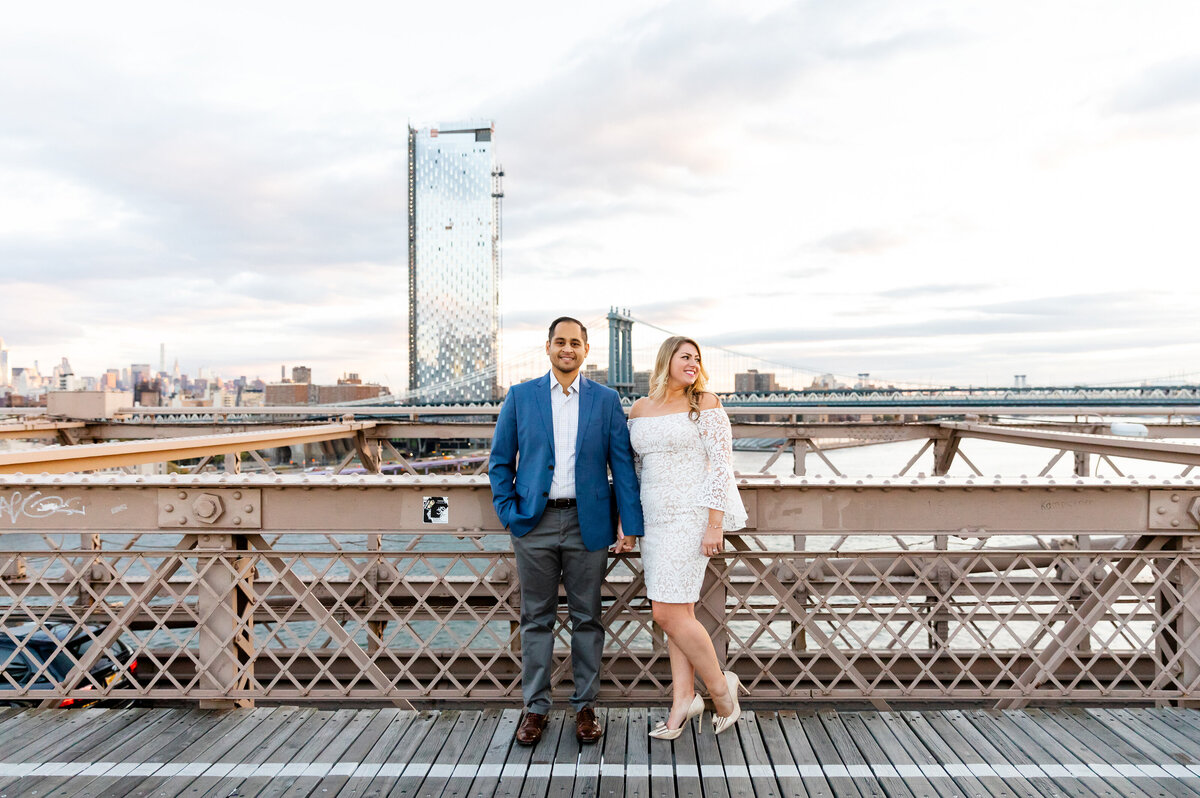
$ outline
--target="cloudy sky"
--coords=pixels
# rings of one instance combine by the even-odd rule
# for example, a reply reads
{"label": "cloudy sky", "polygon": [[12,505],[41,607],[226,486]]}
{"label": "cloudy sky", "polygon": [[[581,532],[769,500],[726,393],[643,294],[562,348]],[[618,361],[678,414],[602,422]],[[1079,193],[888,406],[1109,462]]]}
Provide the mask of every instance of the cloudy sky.
{"label": "cloudy sky", "polygon": [[128,3],[26,4],[7,10],[0,34],[0,330],[15,364],[48,367],[65,355],[82,374],[157,359],[160,341],[185,371],[275,378],[281,365],[310,364],[321,382],[350,370],[397,387],[406,381],[406,125],[491,117],[506,176],[504,270],[505,347],[515,363],[544,340],[543,323],[561,311],[594,320],[616,304],[651,323],[770,361],[841,374],[867,372],[897,381],[1005,385],[1022,372],[1032,384],[1200,379],[1196,199],[1200,174],[1200,7],[1192,2],[728,2],[608,0],[604,3]]}

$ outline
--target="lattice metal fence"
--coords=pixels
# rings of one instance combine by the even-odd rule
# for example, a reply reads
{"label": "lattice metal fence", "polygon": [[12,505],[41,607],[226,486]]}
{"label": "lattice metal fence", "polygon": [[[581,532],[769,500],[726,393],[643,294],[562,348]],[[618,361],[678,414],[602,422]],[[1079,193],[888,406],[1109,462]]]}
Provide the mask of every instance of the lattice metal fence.
{"label": "lattice metal fence", "polygon": [[[463,525],[431,530],[409,519],[422,491],[402,491],[391,480],[339,491],[280,483],[236,512],[259,528],[236,530],[177,521],[173,497],[155,486],[120,482],[114,490],[85,491],[74,505],[70,487],[40,486],[51,507],[75,507],[86,512],[41,514],[0,536],[0,700],[176,699],[214,701],[392,700],[419,703],[520,703],[519,585],[508,539],[474,511],[488,500],[477,481],[439,482]],[[1189,702],[1200,688],[1200,537],[1179,526],[1194,491],[1154,486],[1072,488],[1069,502],[1049,487],[950,485],[865,486],[860,481],[814,486],[767,483],[746,489],[752,528],[731,538],[731,551],[712,562],[698,609],[724,659],[762,702],[988,700],[1006,707],[1053,699]],[[606,661],[602,700],[657,703],[670,697],[666,640],[651,619],[637,554],[610,558],[605,590]],[[564,697],[570,689],[569,631],[560,624],[553,682]],[[198,496],[219,497],[231,487],[224,481]],[[133,518],[118,530],[110,520],[128,510]],[[998,511],[1010,520],[1006,529],[994,529]],[[391,518],[379,516],[384,505],[398,508]],[[986,519],[992,530],[963,521]]]}

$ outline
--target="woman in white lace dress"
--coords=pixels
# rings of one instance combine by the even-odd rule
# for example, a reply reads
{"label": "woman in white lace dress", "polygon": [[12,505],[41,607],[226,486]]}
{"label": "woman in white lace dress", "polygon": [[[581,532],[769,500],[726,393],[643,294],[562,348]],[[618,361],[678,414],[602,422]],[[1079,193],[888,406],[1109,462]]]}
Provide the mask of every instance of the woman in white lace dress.
{"label": "woman in white lace dress", "polygon": [[652,736],[673,740],[690,718],[702,713],[705,705],[695,690],[696,675],[704,683],[714,704],[713,726],[717,734],[730,727],[741,714],[737,696],[740,685],[737,675],[721,669],[710,636],[694,615],[708,559],[724,550],[723,533],[743,528],[747,517],[733,481],[731,427],[717,396],[704,390],[707,379],[697,342],[685,337],[671,337],[660,348],[650,382],[650,395],[634,403],[629,415],[630,436],[640,480],[645,527],[642,550],[646,586],[655,620],[667,635],[673,683],[673,704],[666,723],[651,731]]}

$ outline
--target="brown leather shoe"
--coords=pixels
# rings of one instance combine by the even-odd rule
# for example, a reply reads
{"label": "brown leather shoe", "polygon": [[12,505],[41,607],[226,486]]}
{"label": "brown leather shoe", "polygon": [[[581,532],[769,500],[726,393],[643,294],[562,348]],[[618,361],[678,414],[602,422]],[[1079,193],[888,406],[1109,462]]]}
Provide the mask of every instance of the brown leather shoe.
{"label": "brown leather shoe", "polygon": [[537,744],[541,738],[544,729],[547,723],[547,715],[527,712],[515,733],[514,738],[517,743],[524,746],[532,746]]}
{"label": "brown leather shoe", "polygon": [[576,713],[576,735],[579,742],[585,744],[596,743],[603,734],[603,728],[597,720],[594,711],[591,707],[584,707]]}

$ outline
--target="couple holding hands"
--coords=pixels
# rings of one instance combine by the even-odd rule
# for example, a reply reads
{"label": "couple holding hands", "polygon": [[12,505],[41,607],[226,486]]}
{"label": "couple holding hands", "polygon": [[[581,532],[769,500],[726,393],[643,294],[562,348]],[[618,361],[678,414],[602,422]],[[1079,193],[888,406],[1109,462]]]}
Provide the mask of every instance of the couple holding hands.
{"label": "couple holding hands", "polygon": [[674,697],[668,719],[649,733],[654,737],[673,740],[692,717],[702,714],[705,705],[694,686],[698,675],[713,703],[713,729],[719,735],[740,717],[738,675],[722,670],[709,635],[694,614],[708,558],[723,551],[723,532],[743,529],[747,518],[733,479],[731,427],[716,395],[705,391],[706,376],[697,342],[683,337],[670,337],[659,350],[651,377],[649,396],[635,401],[626,420],[616,391],[581,377],[580,370],[589,350],[586,327],[576,319],[561,316],[550,325],[546,350],[552,367],[546,376],[511,387],[499,414],[488,466],[496,514],[512,534],[521,590],[522,687],[526,712],[514,736],[519,745],[535,745],[540,738],[551,706],[551,670],[559,584],[565,588],[571,624],[576,734],[581,743],[595,742],[604,733],[594,714],[605,633],[601,620],[601,594],[610,546],[616,553],[631,551],[640,536],[645,582],[655,620],[667,634]]}

